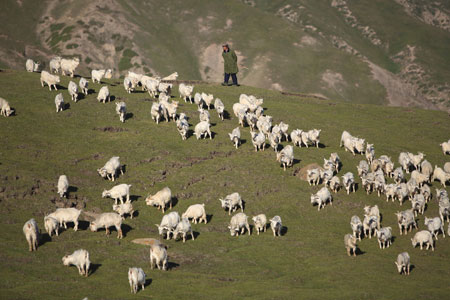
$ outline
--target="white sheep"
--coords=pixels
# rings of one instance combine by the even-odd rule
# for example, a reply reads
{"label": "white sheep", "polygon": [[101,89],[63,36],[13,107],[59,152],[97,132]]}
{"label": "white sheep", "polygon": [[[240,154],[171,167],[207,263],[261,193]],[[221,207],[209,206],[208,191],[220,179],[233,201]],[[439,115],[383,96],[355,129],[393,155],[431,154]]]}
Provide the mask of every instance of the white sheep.
{"label": "white sheep", "polygon": [[360,177],[367,175],[369,171],[369,165],[366,160],[361,160],[358,165],[357,168],[359,178]]}
{"label": "white sheep", "polygon": [[214,102],[214,107],[216,110],[218,114],[219,118],[221,118],[222,122],[224,119],[224,111],[225,107],[221,99],[217,98],[216,98]]}
{"label": "white sheep", "polygon": [[163,217],[160,224],[155,224],[155,225],[158,229],[159,235],[164,236],[162,235],[166,234],[166,239],[168,240],[170,239],[170,235],[177,226],[180,221],[180,217],[178,213],[179,212],[172,212],[163,216]]}
{"label": "white sheep", "polygon": [[239,236],[239,234],[244,234],[246,228],[248,235],[251,235],[250,227],[247,220],[248,216],[241,212],[235,215],[231,218],[230,223],[228,227],[230,231],[231,236]]}
{"label": "white sheep", "polygon": [[366,158],[370,165],[374,159],[375,157],[375,154],[374,145],[372,144],[367,143],[366,146],[365,154]]}
{"label": "white sheep", "polygon": [[402,274],[402,271],[405,275],[409,275],[410,273],[410,257],[408,253],[407,252],[403,252],[399,254],[398,254],[396,262],[395,260],[394,262],[400,275]]}
{"label": "white sheep", "polygon": [[286,171],[286,167],[292,167],[294,159],[294,154],[293,147],[290,145],[286,145],[281,151],[277,153],[277,161],[280,162],[283,167],[284,171]]}
{"label": "white sheep", "polygon": [[124,123],[126,118],[127,110],[125,102],[121,101],[120,102],[116,102],[116,112],[119,116],[121,122]]}
{"label": "white sheep", "polygon": [[126,197],[126,202],[130,202],[130,187],[133,185],[124,184],[120,184],[115,186],[109,190],[104,190],[102,193],[102,198],[110,197],[111,198],[115,200],[115,205],[119,202],[116,200],[120,199],[121,203],[125,203],[123,201],[123,197]]}
{"label": "white sheep", "polygon": [[97,83],[96,82],[100,84],[101,83],[101,79],[105,76],[106,71],[105,69],[101,69],[99,70],[92,70],[91,73],[91,79],[93,83]]}
{"label": "white sheep", "polygon": [[318,185],[320,182],[320,170],[316,168],[317,169],[308,169],[307,172],[307,176],[306,178],[310,186],[313,185]]}
{"label": "white sheep", "polygon": [[44,83],[48,85],[50,92],[53,85],[56,91],[57,89],[56,84],[60,83],[60,79],[59,76],[50,74],[50,73],[46,71],[42,71],[40,77],[41,86],[44,87]]}
{"label": "white sheep", "polygon": [[298,146],[301,147],[302,139],[301,140],[302,130],[298,129],[296,129],[292,131],[290,135],[291,140],[294,145],[294,146]]}
{"label": "white sheep", "polygon": [[7,117],[13,114],[14,113],[14,109],[11,108],[8,102],[4,99],[0,97],[0,115]]}
{"label": "white sheep", "polygon": [[78,57],[76,57],[72,59],[61,59],[61,67],[62,75],[65,75],[66,71],[68,74],[69,72],[71,77],[74,77],[74,72],[78,65],[79,65],[80,61]]}
{"label": "white sheep", "polygon": [[355,215],[351,217],[351,221],[350,223],[354,237],[361,241],[361,237],[363,229],[363,225],[359,217]]}
{"label": "white sheep", "polygon": [[376,233],[380,249],[385,249],[386,247],[389,248],[392,242],[392,228],[390,227],[384,227],[379,230],[376,230]]}
{"label": "white sheep", "polygon": [[167,81],[173,81],[177,80],[178,76],[178,74],[179,73],[175,72],[173,73],[172,73],[169,75],[163,78],[162,80]]}
{"label": "white sheep", "polygon": [[404,211],[395,213],[396,217],[397,215],[397,220],[399,228],[400,234],[401,236],[403,233],[403,227],[404,229],[405,236],[407,234],[408,230],[408,228],[410,233],[412,229],[414,226],[417,230],[417,224],[415,220],[413,209],[409,209]]}
{"label": "white sheep", "polygon": [[275,216],[268,221],[270,221],[270,225],[274,236],[281,236],[282,224],[281,217],[277,215]]}
{"label": "white sheep", "polygon": [[125,77],[123,81],[123,85],[127,93],[131,93],[134,90],[131,78],[127,77]]}
{"label": "white sheep", "polygon": [[68,91],[72,101],[77,102],[78,98],[78,87],[76,83],[72,81],[70,81],[68,85]]}
{"label": "white sheep", "polygon": [[183,83],[182,82],[179,86],[179,92],[180,98],[184,99],[184,100],[186,103],[188,99],[192,104],[192,93],[194,88],[195,87],[191,85],[187,85]]}
{"label": "white sheep", "polygon": [[176,115],[179,102],[177,101],[173,101],[170,103],[166,101],[161,101],[160,103],[162,104],[167,111],[168,117],[175,121],[176,119]]}
{"label": "white sheep", "polygon": [[166,187],[164,188],[153,195],[150,194],[145,200],[146,204],[150,206],[156,206],[159,208],[157,209],[162,209],[162,214],[163,212],[164,214],[166,205],[169,204],[169,208],[172,209],[172,195],[170,187]]}
{"label": "white sheep", "polygon": [[365,215],[364,219],[363,220],[363,229],[365,236],[369,236],[370,240],[371,239],[373,232],[377,232],[375,231],[380,228],[380,220],[377,216],[371,215]]}
{"label": "white sheep", "polygon": [[428,203],[431,199],[432,195],[430,187],[428,185],[424,185],[420,188],[420,192],[424,197],[426,202]]}
{"label": "white sheep", "polygon": [[62,259],[62,261],[65,266],[74,265],[76,266],[78,270],[80,275],[88,277],[90,265],[90,260],[88,251],[83,249],[80,249],[75,251],[70,255],[65,255]]}
{"label": "white sheep", "polygon": [[418,232],[417,232],[411,240],[412,242],[413,247],[415,248],[417,244],[419,244],[421,250],[423,249],[423,245],[426,244],[427,246],[426,250],[429,250],[430,245],[432,249],[433,252],[434,250],[434,243],[432,235],[429,231],[425,230],[423,230]]}
{"label": "white sheep", "polygon": [[401,167],[398,167],[393,171],[392,176],[395,182],[398,184],[404,181],[405,179],[403,171]]}
{"label": "white sheep", "polygon": [[58,180],[57,189],[58,187],[58,193],[60,196],[61,197],[66,197],[67,199],[67,194],[69,186],[69,184],[68,179],[66,175],[61,175]]}
{"label": "white sheep", "polygon": [[243,201],[239,193],[235,192],[226,196],[225,199],[220,198],[219,200],[221,203],[221,207],[225,209],[225,210],[228,209],[229,213],[229,215],[240,207],[240,208],[243,213]]}
{"label": "white sheep", "polygon": [[[376,216],[380,221],[380,212],[377,204],[373,206],[366,206],[364,207],[364,211],[365,215],[372,216]],[[379,230],[379,227],[378,228]]]}
{"label": "white sheep", "polygon": [[46,232],[48,233],[51,238],[53,232],[55,232],[56,236],[60,235],[59,234],[59,222],[54,218],[49,216],[45,216],[44,219],[44,224]]}
{"label": "white sheep", "polygon": [[411,178],[413,178],[419,186],[420,187],[424,185],[425,183],[429,182],[429,176],[423,174],[416,170],[415,170],[411,172]]}
{"label": "white sheep", "polygon": [[201,95],[202,99],[207,107],[208,109],[209,110],[212,103],[214,99],[214,98],[213,94],[207,94],[202,92]]}
{"label": "white sheep", "polygon": [[442,233],[444,238],[445,238],[445,234],[443,226],[443,223],[439,217],[431,218],[429,218],[425,217],[424,224],[426,227],[427,225],[428,231],[429,231],[433,234],[437,241],[439,232],[440,230]]}
{"label": "white sheep", "polygon": [[58,56],[53,58],[52,58],[49,63],[49,65],[50,73],[58,73],[61,67],[61,62],[62,58]]}
{"label": "white sheep", "polygon": [[419,154],[415,155],[412,153],[407,153],[410,159],[413,166],[416,170],[420,170],[420,165],[422,160],[424,159],[425,155],[423,153],[419,152],[417,153]]}
{"label": "white sheep", "polygon": [[81,77],[79,81],[79,86],[81,90],[81,91],[84,95],[88,95],[88,80],[82,77]]}
{"label": "white sheep", "polygon": [[343,184],[347,192],[348,195],[351,191],[355,192],[355,183],[353,174],[350,172],[348,172],[342,176],[342,178]]}
{"label": "white sheep", "polygon": [[106,79],[111,79],[113,76],[113,70],[111,69],[107,69],[104,76]]}
{"label": "white sheep", "polygon": [[332,178],[334,177],[333,172],[332,170],[320,170],[320,176],[322,179],[322,181],[325,186],[329,186],[329,184]]}
{"label": "white sheep", "polygon": [[409,155],[405,152],[400,152],[398,161],[399,163],[406,172],[407,173],[409,174],[410,170],[413,166],[413,164]]}
{"label": "white sheep", "polygon": [[134,214],[134,210],[132,204],[128,202],[125,203],[119,204],[114,204],[112,208],[116,212],[123,218],[121,219],[125,219],[124,216],[125,214],[129,214],[132,220]]}
{"label": "white sheep", "polygon": [[260,214],[258,215],[253,217],[252,219],[254,223],[254,225],[258,235],[259,235],[259,233],[263,231],[266,232],[266,229],[267,219],[265,214]]}
{"label": "white sheep", "polygon": [[333,176],[330,181],[329,184],[330,189],[335,193],[337,193],[341,187],[340,181],[339,177],[335,176]]}
{"label": "white sheep", "polygon": [[210,120],[210,113],[206,110],[203,109],[203,108],[199,108],[201,109],[198,109],[199,115],[199,120],[202,122],[208,122],[209,124]]}
{"label": "white sheep", "polygon": [[[321,130],[315,129],[311,129],[313,130],[309,130],[307,134],[308,134],[308,140],[314,145],[318,148],[319,147],[320,139],[320,134]],[[307,144],[306,145],[308,148]]]}
{"label": "white sheep", "polygon": [[351,256],[351,252],[353,252],[353,256],[356,256],[356,249],[357,247],[356,242],[356,238],[350,234],[346,234],[344,237],[344,244],[347,251],[348,256]]}
{"label": "white sheep", "polygon": [[444,155],[449,154],[450,154],[450,139],[446,142],[444,142],[438,145],[442,146],[441,147]]}
{"label": "white sheep", "polygon": [[432,177],[431,176],[431,181],[439,180],[441,182],[442,186],[446,187],[446,182],[450,180],[450,173],[447,173],[441,168],[436,165],[435,166]]}
{"label": "white sheep", "polygon": [[363,154],[364,152],[364,146],[365,140],[354,137],[349,133],[347,131],[343,131],[340,142],[340,147],[344,146],[345,151],[349,151],[354,155],[355,155],[357,151],[358,153]]}
{"label": "white sheep", "polygon": [[150,261],[151,269],[153,269],[155,265],[156,265],[158,269],[167,270],[168,264],[168,259],[167,250],[165,246],[159,243],[156,243],[150,246]]}
{"label": "white sheep", "polygon": [[56,112],[63,111],[64,109],[64,102],[62,93],[60,93],[55,96],[55,100]]}
{"label": "white sheep", "polygon": [[40,64],[40,63],[32,61],[34,60],[28,59],[27,59],[26,64],[26,68],[27,72],[38,72]]}
{"label": "white sheep", "polygon": [[59,208],[54,212],[49,214],[48,217],[51,217],[55,219],[59,222],[60,228],[62,224],[66,230],[67,228],[67,223],[69,222],[73,222],[74,224],[74,231],[78,231],[78,219],[82,211],[75,208]]}
{"label": "white sheep", "polygon": [[264,152],[265,146],[265,141],[266,139],[263,133],[259,132],[254,132],[252,131],[251,133],[252,143],[255,149],[255,153],[256,152],[262,149]]}
{"label": "white sheep", "polygon": [[149,78],[142,82],[144,88],[146,89],[151,97],[155,98],[158,93],[158,88],[160,81],[159,79],[155,78]]}
{"label": "white sheep", "polygon": [[191,226],[188,219],[186,218],[181,218],[180,223],[179,221],[176,227],[173,231],[173,239],[176,240],[177,240],[178,235],[181,234],[183,239],[183,243],[185,243],[186,239],[186,237],[189,233],[191,236],[192,240],[196,240],[195,239]]}
{"label": "white sheep", "polygon": [[92,232],[96,232],[99,228],[103,228],[104,227],[106,232],[106,236],[110,234],[109,229],[109,227],[113,226],[115,227],[117,232],[118,232],[117,238],[122,239],[123,235],[121,227],[122,223],[122,218],[119,214],[110,212],[112,213],[103,213],[97,216],[94,221],[90,222],[90,226],[89,227]]}
{"label": "white sheep", "polygon": [[115,177],[119,169],[121,173],[123,176],[123,170],[120,164],[120,157],[115,156],[110,158],[102,168],[98,169],[97,170],[98,174],[104,178],[109,179],[107,180],[115,181]]}
{"label": "white sheep", "polygon": [[269,145],[273,148],[275,152],[278,152],[278,147],[280,142],[279,135],[276,133],[271,132],[268,136]]}
{"label": "white sheep", "polygon": [[[443,169],[446,173],[450,173],[450,162],[446,162],[443,167]],[[423,169],[422,170],[423,172]]]}
{"label": "white sheep", "polygon": [[186,140],[189,128],[189,124],[187,120],[179,118],[176,122],[177,129],[180,134],[182,138],[182,140]]}
{"label": "white sheep", "polygon": [[209,138],[212,139],[212,135],[210,129],[210,123],[205,121],[201,121],[195,126],[194,131],[194,135],[196,136],[197,140],[201,138],[202,138],[203,134],[205,139],[209,134]]}
{"label": "white sheep", "polygon": [[232,132],[227,134],[229,135],[231,141],[232,141],[236,148],[237,149],[241,142],[240,139],[241,135],[240,133],[240,129],[239,127],[235,127]]}
{"label": "white sheep", "polygon": [[205,204],[195,204],[190,206],[189,206],[187,210],[182,214],[182,218],[192,219],[192,222],[196,224],[201,222],[203,221],[206,225],[207,221],[207,218],[205,210]]}
{"label": "white sheep", "polygon": [[171,93],[171,90],[173,86],[172,84],[163,82],[160,82],[158,86],[158,89],[159,93],[164,93],[168,95],[172,94]]}
{"label": "white sheep", "polygon": [[244,112],[247,112],[249,109],[247,105],[239,103],[235,103],[232,108],[234,114],[237,118],[239,113],[241,110],[244,110]]}
{"label": "white sheep", "polygon": [[332,206],[332,202],[333,198],[327,187],[323,187],[315,194],[311,194],[311,204],[317,204],[318,206],[318,210],[319,212],[321,208],[325,206],[328,201]]}
{"label": "white sheep", "polygon": [[143,268],[132,267],[134,268],[129,268],[128,273],[128,278],[130,286],[131,292],[132,293],[136,294],[138,290],[139,284],[144,291],[145,287],[146,275],[142,269]]}
{"label": "white sheep", "polygon": [[97,100],[100,102],[106,103],[106,101],[110,102],[110,94],[109,90],[107,86],[103,86],[100,90],[97,97]]}
{"label": "white sheep", "polygon": [[23,227],[23,231],[29,246],[29,251],[36,251],[39,243],[39,230],[36,222],[33,217],[25,223]]}
{"label": "white sheep", "polygon": [[152,120],[154,120],[158,125],[163,116],[163,109],[160,103],[154,102],[153,103],[151,109],[151,116]]}
{"label": "white sheep", "polygon": [[425,209],[426,203],[426,202],[423,195],[421,194],[415,194],[411,202],[412,207],[416,217],[418,213],[421,213],[423,215]]}

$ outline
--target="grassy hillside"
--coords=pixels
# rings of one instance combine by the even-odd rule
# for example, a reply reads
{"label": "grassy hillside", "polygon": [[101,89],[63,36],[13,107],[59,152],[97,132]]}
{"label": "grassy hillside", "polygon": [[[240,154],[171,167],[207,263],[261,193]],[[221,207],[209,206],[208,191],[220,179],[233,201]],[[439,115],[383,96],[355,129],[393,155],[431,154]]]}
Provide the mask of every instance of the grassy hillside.
{"label": "grassy hillside", "polygon": [[[250,87],[224,87],[216,85],[196,85],[195,91],[212,93],[223,101],[228,113],[241,92],[264,98],[265,113],[273,116],[276,123],[281,121],[290,124],[290,129],[321,129],[321,148],[294,148],[296,164],[285,172],[275,160],[275,153],[270,149],[255,154],[248,129],[241,129],[243,145],[236,151],[227,135],[238,123],[235,116],[222,122],[211,110],[214,139],[197,140],[192,136],[182,142],[173,122],[156,124],[150,119],[151,98],[144,92],[126,94],[121,83],[115,80],[105,81],[115,99],[112,103],[97,103],[96,96],[101,84],[91,84],[94,93],[76,103],[70,101],[66,88],[70,78],[63,77],[59,88],[70,108],[60,113],[55,113],[54,98],[57,92],[40,87],[39,74],[14,71],[0,72],[1,95],[16,109],[16,116],[0,119],[0,203],[2,234],[0,238],[0,299],[64,298],[69,299],[128,299],[143,298],[164,299],[192,298],[209,299],[251,298],[276,299],[379,299],[444,298],[450,290],[444,283],[449,274],[450,240],[439,237],[434,252],[412,248],[410,239],[415,232],[400,237],[394,212],[411,207],[409,201],[403,207],[359,190],[349,196],[342,191],[333,195],[334,203],[319,212],[310,203],[310,195],[320,187],[311,187],[294,174],[311,163],[321,164],[332,152],[337,152],[344,163],[339,176],[349,171],[356,174],[356,167],[362,156],[355,157],[338,147],[341,131],[346,130],[375,144],[376,155],[390,155],[395,164],[400,151],[423,152],[431,163],[442,166],[449,159],[442,154],[439,143],[449,139],[450,123],[447,113],[406,108],[396,108],[285,96],[277,92]],[[90,232],[87,221],[81,222],[78,233],[71,228],[50,239],[46,234],[37,252],[29,252],[22,230],[23,223],[34,216],[44,233],[43,216],[54,210],[59,200],[56,191],[57,178],[62,174],[68,175],[71,188],[69,200],[79,205],[85,204],[85,211],[111,211],[113,200],[100,198],[102,191],[120,183],[132,184],[131,190],[133,205],[138,212],[135,218],[124,220],[124,240],[117,240],[115,231],[107,238],[104,231]],[[172,211],[184,212],[190,204],[205,203],[209,224],[192,225],[196,236],[195,241],[167,241],[170,271],[151,270],[149,266],[148,247],[131,243],[134,238],[159,237],[154,223],[159,223],[163,214],[155,208],[146,206],[144,197],[168,185],[177,199]],[[233,192],[239,192],[245,202],[245,212],[249,217],[263,212],[269,217],[280,215],[286,230],[282,237],[274,238],[270,232],[231,238],[227,227],[230,217],[221,208],[218,199]],[[380,251],[376,239],[364,239],[357,244],[360,250],[358,257],[348,257],[343,246],[343,236],[351,231],[349,223],[352,215],[363,216],[363,206],[379,205],[382,215],[382,226],[392,226],[394,238],[392,247]],[[75,267],[62,266],[61,258],[79,248],[88,249],[94,269],[88,278],[79,277]],[[127,171],[114,183],[102,179],[96,172],[112,156],[119,156]],[[146,289],[135,295],[130,294],[126,272],[132,266],[143,267],[148,279]],[[397,254],[408,250],[414,267],[409,277],[398,275],[394,262]],[[192,129],[198,121],[196,105],[180,102],[179,112],[186,112]],[[120,99],[126,102],[129,115],[125,123],[120,123],[113,104]],[[425,217],[438,216],[438,204],[434,198],[427,206]],[[418,216],[419,229],[424,229],[424,216]],[[432,185],[433,192],[440,184],[435,181]]]}

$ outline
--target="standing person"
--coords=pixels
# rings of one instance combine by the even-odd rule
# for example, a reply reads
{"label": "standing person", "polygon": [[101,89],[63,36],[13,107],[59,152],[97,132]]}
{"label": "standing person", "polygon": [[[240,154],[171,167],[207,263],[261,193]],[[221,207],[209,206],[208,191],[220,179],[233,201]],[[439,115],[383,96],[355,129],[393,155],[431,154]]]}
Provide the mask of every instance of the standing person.
{"label": "standing person", "polygon": [[233,84],[231,85],[238,86],[239,86],[236,74],[238,73],[237,58],[237,57],[234,51],[230,49],[229,45],[228,44],[224,44],[223,46],[222,44],[223,50],[222,56],[224,60],[224,82],[221,84],[224,86],[228,86],[231,84],[228,84],[229,78],[231,74]]}

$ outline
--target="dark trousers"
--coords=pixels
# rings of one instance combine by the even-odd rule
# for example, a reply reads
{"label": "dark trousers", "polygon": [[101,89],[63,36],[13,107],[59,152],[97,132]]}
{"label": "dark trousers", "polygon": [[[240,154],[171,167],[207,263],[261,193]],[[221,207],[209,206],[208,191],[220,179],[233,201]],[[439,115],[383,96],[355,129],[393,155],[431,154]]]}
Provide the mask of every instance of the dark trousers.
{"label": "dark trousers", "polygon": [[224,76],[224,83],[228,84],[229,78],[231,74],[232,80],[234,85],[237,85],[238,83],[236,73],[225,73]]}

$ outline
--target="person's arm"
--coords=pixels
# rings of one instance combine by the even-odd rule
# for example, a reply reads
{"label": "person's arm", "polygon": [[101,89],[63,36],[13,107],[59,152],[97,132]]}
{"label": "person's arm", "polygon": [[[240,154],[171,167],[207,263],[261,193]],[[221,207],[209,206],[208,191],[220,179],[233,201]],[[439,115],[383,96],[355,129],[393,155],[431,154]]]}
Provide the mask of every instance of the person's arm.
{"label": "person's arm", "polygon": [[233,60],[237,63],[237,57],[234,51],[233,50],[232,56]]}

